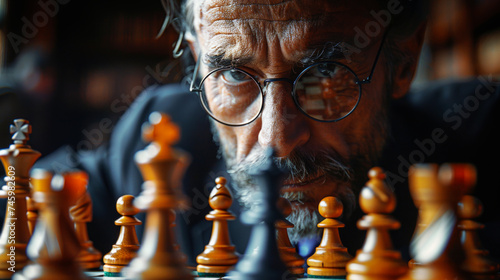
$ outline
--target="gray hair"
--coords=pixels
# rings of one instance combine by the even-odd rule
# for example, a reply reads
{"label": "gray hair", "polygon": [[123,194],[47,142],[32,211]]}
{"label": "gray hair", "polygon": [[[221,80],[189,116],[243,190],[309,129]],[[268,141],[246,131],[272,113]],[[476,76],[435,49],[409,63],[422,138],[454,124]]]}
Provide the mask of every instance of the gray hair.
{"label": "gray hair", "polygon": [[[428,10],[428,0],[399,0],[400,6],[404,8],[401,13],[394,15],[391,21],[391,30],[388,35],[383,54],[390,62],[385,65],[389,75],[388,79],[392,79],[393,65],[400,65],[405,62],[416,63],[416,58],[405,53],[398,48],[398,41],[403,41],[413,35],[422,24],[427,20]],[[164,31],[170,23],[179,34],[179,38],[173,51],[175,57],[179,57],[182,52],[179,48],[183,39],[187,37],[192,38],[196,37],[194,22],[194,7],[196,0],[161,0],[166,13],[166,17],[159,35]],[[378,0],[379,7],[384,10],[392,0]]]}

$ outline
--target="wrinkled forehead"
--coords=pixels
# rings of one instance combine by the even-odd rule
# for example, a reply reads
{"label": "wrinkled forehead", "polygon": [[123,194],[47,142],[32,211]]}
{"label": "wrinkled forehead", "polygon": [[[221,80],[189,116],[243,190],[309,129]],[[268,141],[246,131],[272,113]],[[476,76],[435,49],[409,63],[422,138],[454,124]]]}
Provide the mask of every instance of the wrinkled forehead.
{"label": "wrinkled forehead", "polygon": [[[378,10],[376,1],[305,0],[200,0],[194,6],[195,27],[204,47],[215,53],[226,51],[228,47],[234,47],[243,42],[248,45],[260,45],[276,39],[280,41],[283,46],[292,45],[296,48],[306,48],[311,45],[319,45],[325,42],[346,42],[351,43],[354,39],[356,27],[362,28],[373,18],[369,11]],[[243,46],[239,46],[240,51]]]}

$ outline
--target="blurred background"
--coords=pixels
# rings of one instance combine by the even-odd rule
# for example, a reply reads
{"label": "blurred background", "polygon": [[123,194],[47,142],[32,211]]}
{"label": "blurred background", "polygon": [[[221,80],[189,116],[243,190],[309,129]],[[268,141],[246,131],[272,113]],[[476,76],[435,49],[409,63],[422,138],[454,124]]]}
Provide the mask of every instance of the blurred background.
{"label": "blurred background", "polygon": [[29,144],[45,155],[68,143],[76,150],[91,150],[102,144],[109,136],[113,125],[142,91],[150,85],[163,82],[165,68],[171,60],[172,45],[178,37],[171,29],[156,39],[166,15],[159,1],[139,1],[59,0],[0,0],[0,62],[2,66],[0,74],[0,148],[6,148],[10,143],[9,125],[14,118],[27,118],[34,128]]}
{"label": "blurred background", "polygon": [[[143,89],[153,84],[163,83],[172,57],[172,46],[178,38],[173,30],[168,30],[157,40],[156,35],[161,28],[165,15],[160,1],[140,1],[56,0],[0,0],[0,148],[8,147],[10,143],[9,125],[14,118],[27,118],[33,127],[30,145],[44,154],[48,154],[64,144],[70,144],[74,150],[91,150],[105,142],[110,134],[112,127]],[[427,36],[415,84],[421,84],[435,79],[460,78],[481,75],[500,76],[500,0],[433,0]]]}

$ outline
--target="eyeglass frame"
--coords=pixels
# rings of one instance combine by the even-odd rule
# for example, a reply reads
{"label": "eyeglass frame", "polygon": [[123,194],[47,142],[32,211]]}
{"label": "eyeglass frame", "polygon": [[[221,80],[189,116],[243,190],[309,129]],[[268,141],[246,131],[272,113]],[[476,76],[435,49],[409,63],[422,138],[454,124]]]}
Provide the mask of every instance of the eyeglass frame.
{"label": "eyeglass frame", "polygon": [[[201,58],[201,52],[200,52],[193,72],[193,76],[190,85],[190,92],[194,92],[198,94],[201,103],[207,113],[216,121],[227,126],[236,127],[248,125],[257,119],[261,114],[264,108],[265,93],[263,89],[270,83],[273,82],[284,81],[292,84],[292,89],[291,94],[295,104],[300,111],[306,116],[318,122],[331,123],[340,121],[350,115],[357,107],[361,99],[362,93],[362,85],[371,83],[375,68],[377,64],[387,36],[389,29],[386,29],[381,40],[381,42],[369,74],[365,79],[360,80],[355,72],[351,68],[344,64],[336,61],[322,61],[316,62],[304,68],[294,80],[287,78],[272,78],[263,80],[263,88],[256,77],[244,70],[235,66],[224,66],[210,71],[200,82],[198,88],[194,85],[196,76],[198,75]],[[346,114],[340,118],[332,120],[321,120],[313,117],[304,111],[298,102],[296,92],[296,86],[297,82],[308,70],[317,65],[326,63],[330,63],[339,65],[345,68],[354,75],[356,80],[355,82],[359,87],[359,92],[357,101],[353,108]],[[200,94],[203,91],[202,86],[205,80],[213,73],[219,71],[225,71],[228,70],[236,70],[244,73],[248,76],[258,85],[262,99],[262,105],[259,111],[253,119],[241,124],[233,124],[224,122],[216,118],[207,107]]]}

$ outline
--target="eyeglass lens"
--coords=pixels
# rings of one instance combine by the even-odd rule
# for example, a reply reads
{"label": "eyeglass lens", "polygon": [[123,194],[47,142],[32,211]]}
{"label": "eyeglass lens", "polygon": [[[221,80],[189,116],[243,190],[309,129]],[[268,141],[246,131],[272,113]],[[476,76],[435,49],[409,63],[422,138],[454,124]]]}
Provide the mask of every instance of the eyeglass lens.
{"label": "eyeglass lens", "polygon": [[[294,85],[294,97],[297,104],[304,113],[313,118],[322,121],[335,121],[343,118],[352,112],[358,103],[360,95],[360,87],[357,83],[358,79],[354,73],[342,65],[330,62],[313,64],[300,74]],[[248,74],[238,69],[223,69],[211,73],[203,80],[201,97],[203,104],[211,116],[222,123],[233,125],[242,125],[253,121],[261,112],[263,104],[263,96],[258,82]]]}
{"label": "eyeglass lens", "polygon": [[250,76],[246,73],[237,69],[224,69],[213,72],[206,77],[203,83],[201,96],[203,104],[211,116],[220,122],[232,125],[243,125],[257,118],[263,105],[263,97],[258,83]]}
{"label": "eyeglass lens", "polygon": [[340,64],[332,63],[321,63],[314,65],[303,72],[297,80],[295,86],[295,99],[302,111],[311,117],[318,120],[325,121],[332,121],[341,119],[348,115],[355,108],[360,96],[360,89],[355,75],[348,69]]}

